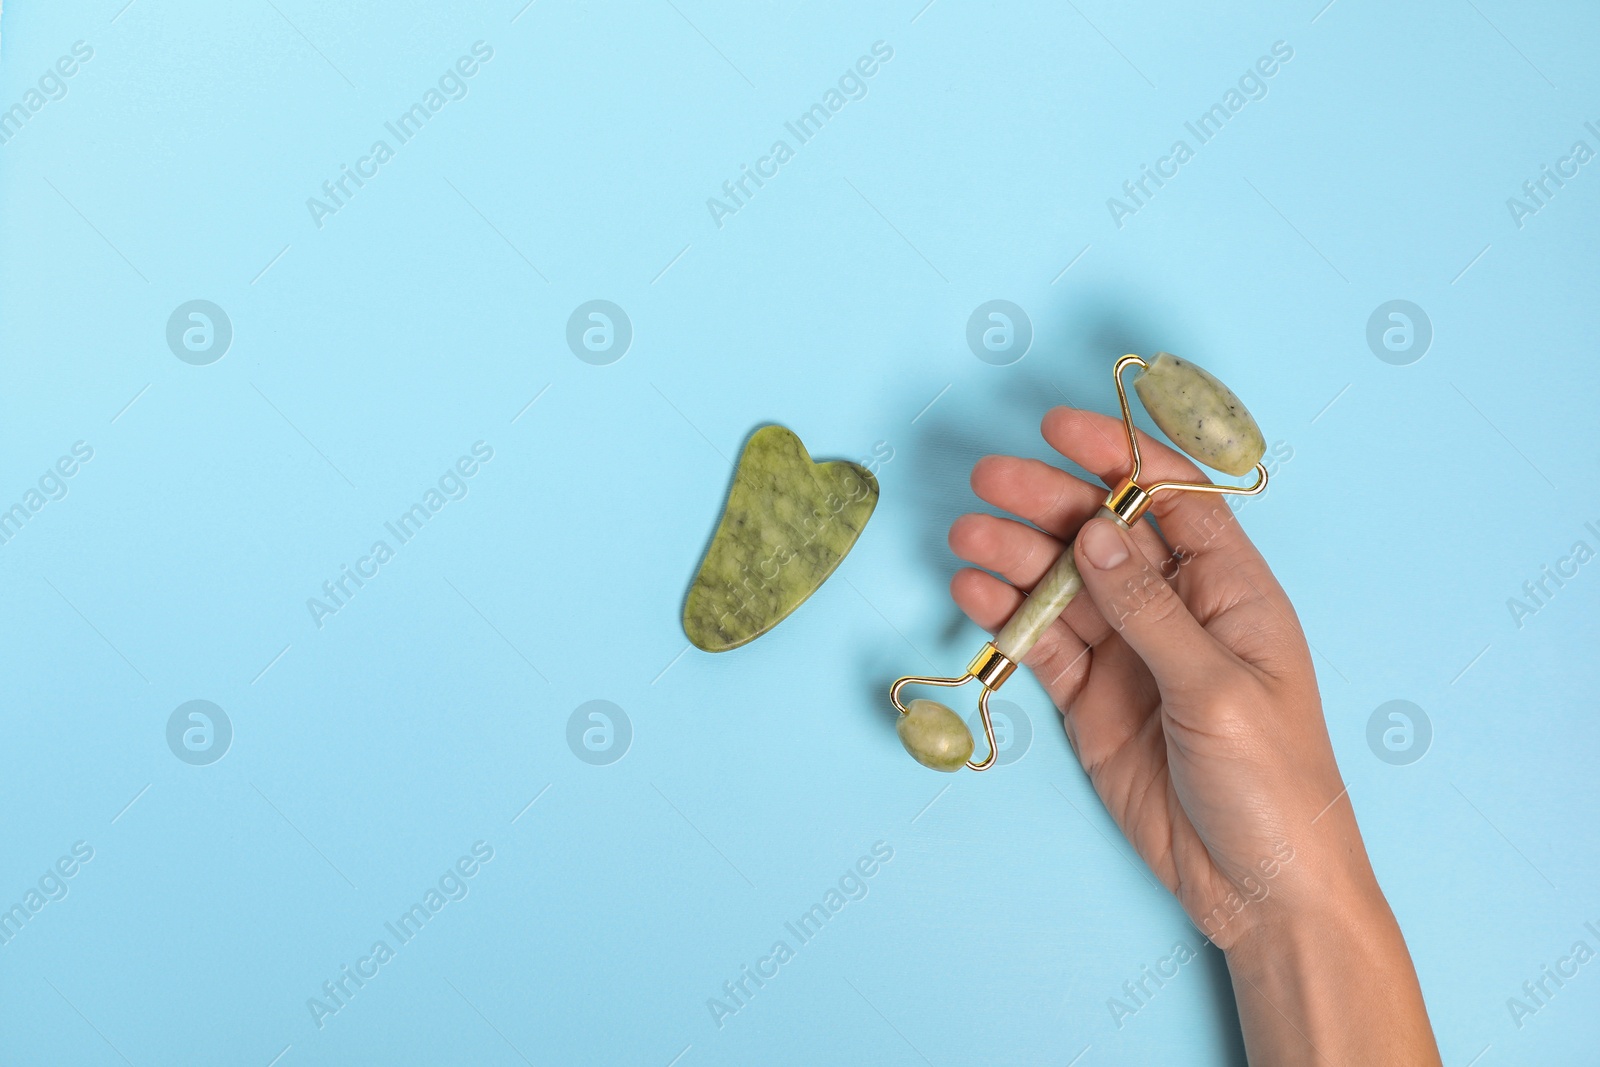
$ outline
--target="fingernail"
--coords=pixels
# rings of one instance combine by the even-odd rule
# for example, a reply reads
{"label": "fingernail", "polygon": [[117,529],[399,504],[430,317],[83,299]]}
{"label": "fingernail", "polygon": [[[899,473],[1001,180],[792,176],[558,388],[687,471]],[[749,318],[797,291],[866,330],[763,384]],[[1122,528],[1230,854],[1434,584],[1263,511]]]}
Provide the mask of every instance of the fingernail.
{"label": "fingernail", "polygon": [[1107,520],[1095,520],[1088,524],[1083,533],[1085,557],[1091,565],[1098,569],[1107,570],[1120,565],[1128,559],[1129,554],[1122,539]]}

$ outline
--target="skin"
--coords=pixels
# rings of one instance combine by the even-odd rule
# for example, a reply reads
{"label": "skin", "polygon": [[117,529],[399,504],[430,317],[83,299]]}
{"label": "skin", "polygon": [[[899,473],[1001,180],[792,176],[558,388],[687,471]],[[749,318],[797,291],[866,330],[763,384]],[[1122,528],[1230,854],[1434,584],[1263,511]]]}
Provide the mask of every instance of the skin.
{"label": "skin", "polygon": [[[1061,710],[1067,737],[1104,804],[1127,838],[1196,924],[1226,955],[1251,1064],[1440,1064],[1440,1059],[1414,969],[1398,925],[1377,883],[1331,748],[1307,642],[1286,594],[1223,500],[1208,494],[1159,494],[1147,520],[1126,531],[1095,515],[1107,490],[1037,460],[991,456],[976,464],[971,483],[980,499],[1018,518],[970,513],[952,524],[951,549],[978,568],[956,573],[951,595],[972,620],[992,632],[1001,627],[1071,539],[1085,588],[1024,658]],[[1128,465],[1119,421],[1063,406],[1044,416],[1042,434],[1057,451],[1110,485],[1124,476]],[[1206,480],[1187,457],[1142,435],[1139,443],[1150,479]]]}

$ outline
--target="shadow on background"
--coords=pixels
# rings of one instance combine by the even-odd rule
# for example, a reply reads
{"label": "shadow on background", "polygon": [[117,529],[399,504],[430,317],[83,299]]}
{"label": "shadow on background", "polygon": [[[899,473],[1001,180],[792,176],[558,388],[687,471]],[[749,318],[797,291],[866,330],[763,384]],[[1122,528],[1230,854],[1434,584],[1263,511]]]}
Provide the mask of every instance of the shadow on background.
{"label": "shadow on background", "polygon": [[[1117,358],[1127,352],[1152,353],[1162,345],[1152,339],[1160,333],[1143,316],[1108,293],[1080,292],[1061,308],[1034,316],[1035,345],[1021,361],[1008,367],[989,366],[969,354],[970,365],[952,384],[952,390],[912,425],[906,486],[918,531],[915,549],[931,577],[944,585],[963,564],[947,547],[949,525],[960,515],[972,511],[998,512],[977,498],[969,486],[972,467],[984,455],[1005,454],[1037,458],[1092,482],[1097,481],[1046,444],[1038,432],[1043,415],[1053,406],[1070,405],[1115,415],[1118,407],[1109,371]],[[950,649],[964,631],[967,619],[952,602],[938,630],[940,651]]]}

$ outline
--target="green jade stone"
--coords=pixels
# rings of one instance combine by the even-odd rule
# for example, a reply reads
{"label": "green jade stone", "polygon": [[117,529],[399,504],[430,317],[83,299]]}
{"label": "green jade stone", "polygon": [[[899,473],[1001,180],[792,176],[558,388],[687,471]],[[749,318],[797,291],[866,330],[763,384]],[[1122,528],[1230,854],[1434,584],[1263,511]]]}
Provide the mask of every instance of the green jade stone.
{"label": "green jade stone", "polygon": [[1265,440],[1258,426],[1237,396],[1214,376],[1198,366],[1162,351],[1134,380],[1134,387],[1152,419],[1178,447],[1202,464],[1238,477],[1250,472],[1265,452]]}
{"label": "green jade stone", "polygon": [[968,727],[954,711],[945,705],[929,699],[911,700],[897,722],[897,732],[906,750],[921,764],[937,771],[954,772],[964,766],[972,756],[975,746],[974,739]]}
{"label": "green jade stone", "polygon": [[[1039,638],[1062,613],[1083,586],[1070,543],[996,636],[993,643],[999,652],[1019,664]],[[1119,522],[1111,512],[1102,507],[1097,516]]]}
{"label": "green jade stone", "polygon": [[721,521],[686,599],[682,624],[690,641],[703,651],[718,652],[739,647],[771,630],[815,592],[848,554],[874,510],[880,494],[875,476],[859,464],[843,461],[815,463],[798,437],[784,426],[770,425],[754,432],[743,450]]}

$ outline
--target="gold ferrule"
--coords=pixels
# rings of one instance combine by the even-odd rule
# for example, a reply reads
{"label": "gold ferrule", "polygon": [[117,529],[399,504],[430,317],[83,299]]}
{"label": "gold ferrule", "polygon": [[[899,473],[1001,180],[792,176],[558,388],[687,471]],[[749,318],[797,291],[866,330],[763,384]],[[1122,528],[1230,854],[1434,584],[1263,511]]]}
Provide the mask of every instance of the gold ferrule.
{"label": "gold ferrule", "polygon": [[1111,492],[1106,499],[1104,507],[1118,517],[1125,525],[1130,526],[1140,518],[1151,504],[1152,494],[1130,479]]}
{"label": "gold ferrule", "polygon": [[989,691],[997,690],[1016,669],[1017,663],[1004,655],[991,643],[986,643],[967,667],[967,674],[976,679]]}

